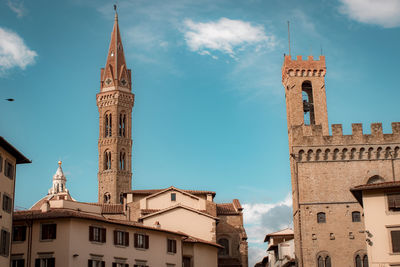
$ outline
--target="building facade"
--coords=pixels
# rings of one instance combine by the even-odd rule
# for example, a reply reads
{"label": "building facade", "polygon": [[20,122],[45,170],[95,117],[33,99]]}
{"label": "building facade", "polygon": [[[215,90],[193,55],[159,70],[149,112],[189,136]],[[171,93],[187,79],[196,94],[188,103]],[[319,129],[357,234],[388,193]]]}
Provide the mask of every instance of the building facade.
{"label": "building facade", "polygon": [[268,242],[268,246],[267,250],[268,256],[267,255],[268,260],[266,265],[269,267],[286,267],[295,266],[294,245],[294,233],[292,229],[284,229],[277,232],[271,233],[266,235],[264,242]]}
{"label": "building facade", "polygon": [[356,255],[356,266],[387,267],[400,265],[400,181],[390,182],[381,182],[379,178],[373,183],[356,186],[350,190],[363,208],[364,213],[365,231],[367,246],[367,251],[368,255],[360,254]]}
{"label": "building facade", "polygon": [[1,205],[0,214],[0,266],[10,266],[10,254],[12,230],[12,226],[15,192],[16,170],[17,164],[32,163],[26,157],[2,137],[0,137],[0,201]]}
{"label": "building facade", "polygon": [[342,125],[332,125],[332,134],[330,136],[327,111],[325,80],[326,68],[325,57],[321,55],[318,61],[311,56],[304,60],[299,55],[295,61],[289,56],[285,56],[282,71],[282,82],[285,90],[289,143],[290,163],[292,182],[293,213],[295,240],[295,253],[298,266],[356,266],[356,256],[367,252],[367,246],[364,233],[364,216],[351,216],[355,214],[362,214],[362,208],[350,193],[349,189],[357,185],[374,182],[378,176],[384,181],[391,181],[398,180],[398,174],[400,170],[400,156],[399,151],[400,139],[400,123],[392,123],[392,134],[383,134],[381,123],[371,124],[371,134],[363,134],[362,124],[352,124],[352,135],[343,135]]}

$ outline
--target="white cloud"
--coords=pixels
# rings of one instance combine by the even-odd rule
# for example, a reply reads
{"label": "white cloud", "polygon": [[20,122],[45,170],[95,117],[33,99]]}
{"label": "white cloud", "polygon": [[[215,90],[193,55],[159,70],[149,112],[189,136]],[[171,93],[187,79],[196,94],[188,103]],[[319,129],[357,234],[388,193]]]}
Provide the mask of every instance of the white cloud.
{"label": "white cloud", "polygon": [[342,4],[340,7],[340,12],[359,22],[379,25],[386,28],[390,28],[400,26],[400,1],[398,0],[340,0]]}
{"label": "white cloud", "polygon": [[18,18],[19,18],[23,17],[26,13],[26,10],[24,6],[22,1],[16,0],[8,0],[7,3],[8,7],[14,12],[16,13]]}
{"label": "white cloud", "polygon": [[29,49],[25,44],[22,38],[18,34],[14,32],[0,27],[0,72],[3,72],[9,69],[16,67],[23,69],[25,69],[27,65],[33,64],[37,55],[35,51]]}
{"label": "white cloud", "polygon": [[291,228],[293,227],[292,218],[292,201],[291,196],[289,193],[288,196],[282,201],[275,203],[259,203],[243,204],[244,212],[244,222],[246,231],[248,236],[249,248],[249,266],[254,266],[255,262],[261,261],[264,256],[266,256],[266,244],[263,242],[266,234],[290,227]]}
{"label": "white cloud", "polygon": [[239,20],[233,20],[226,18],[222,18],[217,21],[215,21],[204,23],[199,22],[197,23],[189,19],[184,21],[184,34],[187,45],[191,50],[203,55],[211,55],[210,51],[219,51],[235,58],[236,50],[238,51],[243,49],[249,45],[256,45],[256,49],[260,49],[260,46],[274,47],[275,43],[275,39],[273,35],[267,35],[263,26],[257,25],[252,25],[251,23]]}

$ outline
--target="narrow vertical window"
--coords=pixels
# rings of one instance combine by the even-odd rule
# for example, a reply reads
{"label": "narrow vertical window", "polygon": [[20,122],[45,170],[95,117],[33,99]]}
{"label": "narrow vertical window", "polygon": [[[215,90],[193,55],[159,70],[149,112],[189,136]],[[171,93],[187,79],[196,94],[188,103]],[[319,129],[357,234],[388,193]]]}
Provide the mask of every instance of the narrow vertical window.
{"label": "narrow vertical window", "polygon": [[322,256],[319,256],[318,259],[318,267],[324,267],[324,260]]}
{"label": "narrow vertical window", "polygon": [[368,256],[366,255],[364,255],[363,260],[363,267],[369,267],[368,258]]}
{"label": "narrow vertical window", "polygon": [[122,116],[124,115],[120,114],[119,117],[119,125],[118,130],[120,138],[122,135]]}
{"label": "narrow vertical window", "polygon": [[399,253],[400,251],[400,231],[398,230],[394,231],[391,231],[392,250],[393,253]]}
{"label": "narrow vertical window", "polygon": [[126,135],[126,114],[123,114],[122,125],[122,134],[124,138]]}
{"label": "narrow vertical window", "polygon": [[362,267],[362,263],[360,255],[357,255],[355,259],[356,263],[356,267]]}
{"label": "narrow vertical window", "polygon": [[104,137],[108,137],[108,127],[109,129],[108,120],[108,114],[105,114],[104,121]]}
{"label": "narrow vertical window", "polygon": [[326,216],[324,212],[320,212],[318,213],[317,214],[317,222],[320,223],[326,223]]}
{"label": "narrow vertical window", "polygon": [[325,267],[331,267],[331,260],[330,256],[326,256],[325,261]]}
{"label": "narrow vertical window", "polygon": [[360,212],[356,211],[352,212],[352,222],[359,222],[361,221],[361,217]]}
{"label": "narrow vertical window", "polygon": [[110,170],[111,168],[111,151],[106,150],[104,153],[104,170]]}
{"label": "narrow vertical window", "polygon": [[302,94],[303,104],[304,120],[304,124],[307,125],[315,125],[314,105],[313,100],[313,94],[312,85],[310,81],[304,81],[302,85]]}
{"label": "narrow vertical window", "polygon": [[176,193],[171,193],[171,201],[176,201]]}
{"label": "narrow vertical window", "polygon": [[229,255],[229,240],[225,238],[223,238],[218,241],[218,244],[222,246],[224,248],[219,248],[219,250],[218,254],[221,255]]}

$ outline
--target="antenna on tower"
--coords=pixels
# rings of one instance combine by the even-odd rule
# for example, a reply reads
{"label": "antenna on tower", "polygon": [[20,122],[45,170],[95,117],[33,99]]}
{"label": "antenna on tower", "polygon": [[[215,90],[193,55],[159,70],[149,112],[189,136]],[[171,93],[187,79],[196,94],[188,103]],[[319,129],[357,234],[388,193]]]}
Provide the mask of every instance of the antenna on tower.
{"label": "antenna on tower", "polygon": [[291,52],[290,37],[290,23],[291,22],[287,21],[288,27],[288,42],[289,52],[289,56],[291,56]]}
{"label": "antenna on tower", "polygon": [[114,7],[114,11],[117,11],[117,4],[114,4],[113,7]]}
{"label": "antenna on tower", "polygon": [[320,44],[320,55],[323,55],[323,51],[322,44]]}

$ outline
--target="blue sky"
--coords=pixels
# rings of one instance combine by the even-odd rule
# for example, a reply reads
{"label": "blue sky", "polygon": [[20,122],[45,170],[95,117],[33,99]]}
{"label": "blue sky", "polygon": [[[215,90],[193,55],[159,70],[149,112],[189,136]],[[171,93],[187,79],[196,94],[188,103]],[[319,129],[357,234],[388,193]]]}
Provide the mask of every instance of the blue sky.
{"label": "blue sky", "polygon": [[[399,121],[398,108],[399,89],[397,83],[400,35],[400,2],[396,0],[325,0],[319,1],[277,0],[221,1],[201,0],[152,1],[148,0],[119,0],[120,26],[127,62],[133,73],[134,92],[136,96],[133,114],[133,188],[166,188],[171,185],[182,188],[213,190],[217,192],[216,201],[227,202],[238,197],[246,207],[245,216],[252,262],[261,257],[265,247],[262,240],[264,234],[290,225],[290,172],[288,162],[286,114],[281,75],[282,55],[287,52],[287,20],[291,22],[292,55],[320,55],[321,49],[327,60],[326,85],[329,123],[343,123],[345,133],[350,133],[352,121],[364,123],[364,131],[369,132],[370,122],[382,122],[386,133],[391,131],[390,122]],[[27,208],[46,194],[57,166],[58,160],[62,160],[71,193],[79,201],[97,201],[97,160],[98,116],[95,95],[99,90],[100,68],[104,66],[113,22],[113,1],[42,1],[1,0],[0,6],[0,99],[15,98],[15,102],[0,101],[1,134],[32,160],[32,164],[19,166],[16,190],[16,205]]]}

